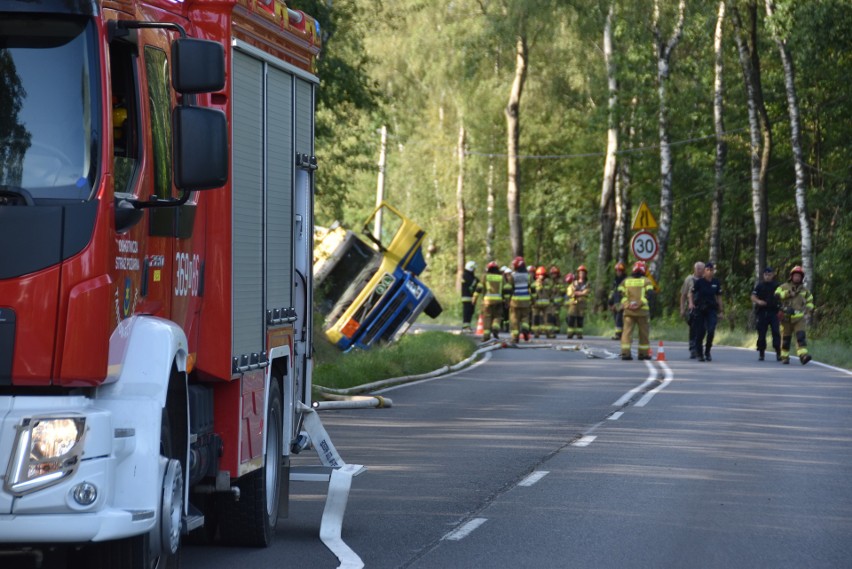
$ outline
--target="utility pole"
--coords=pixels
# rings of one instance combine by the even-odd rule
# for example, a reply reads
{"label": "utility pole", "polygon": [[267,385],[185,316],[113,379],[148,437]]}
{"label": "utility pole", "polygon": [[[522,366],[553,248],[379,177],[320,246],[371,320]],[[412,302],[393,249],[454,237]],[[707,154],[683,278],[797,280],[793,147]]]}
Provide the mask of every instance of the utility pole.
{"label": "utility pole", "polygon": [[[387,128],[384,124],[381,129],[381,138],[380,155],[378,165],[378,177],[377,186],[376,207],[378,208],[384,199],[384,181],[386,165],[387,135]],[[374,220],[374,236],[381,241],[382,219],[382,211],[378,210]]]}

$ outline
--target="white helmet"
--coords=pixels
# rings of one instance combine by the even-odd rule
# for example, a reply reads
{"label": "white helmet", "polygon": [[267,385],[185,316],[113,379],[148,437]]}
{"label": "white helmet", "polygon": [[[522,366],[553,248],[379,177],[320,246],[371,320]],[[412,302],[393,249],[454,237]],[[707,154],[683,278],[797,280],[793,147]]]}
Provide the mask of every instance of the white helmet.
{"label": "white helmet", "polygon": [[469,271],[475,271],[476,267],[476,265],[475,261],[471,260],[465,264],[465,269]]}
{"label": "white helmet", "polygon": [[510,268],[504,265],[500,268],[500,272],[504,274],[512,272]]}

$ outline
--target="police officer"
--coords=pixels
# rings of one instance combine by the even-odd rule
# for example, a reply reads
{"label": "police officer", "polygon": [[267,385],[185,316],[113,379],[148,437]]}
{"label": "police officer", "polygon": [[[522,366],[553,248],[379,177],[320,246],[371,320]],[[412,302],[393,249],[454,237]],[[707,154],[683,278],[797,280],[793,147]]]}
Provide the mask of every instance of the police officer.
{"label": "police officer", "polygon": [[[695,350],[698,361],[712,361],[711,352],[718,318],[723,312],[721,283],[715,277],[715,265],[711,262],[707,262],[704,267],[703,278],[695,280],[693,294],[690,298],[689,309],[694,311],[695,324],[697,328],[695,342]],[[706,347],[704,344],[706,335]]]}
{"label": "police officer", "polygon": [[771,330],[773,347],[776,353],[776,360],[781,362],[781,336],[779,328],[778,311],[780,304],[775,294],[779,284],[775,279],[775,273],[772,267],[766,267],[763,272],[762,280],[756,283],[751,293],[751,300],[755,307],[757,334],[757,349],[759,353],[759,361],[764,361],[767,344],[766,339],[767,329]]}
{"label": "police officer", "polygon": [[796,266],[790,271],[789,281],[780,286],[775,292],[781,303],[781,312],[783,316],[781,323],[782,345],[781,349],[782,363],[789,364],[789,353],[793,333],[795,333],[797,342],[797,354],[803,366],[813,359],[808,352],[806,337],[807,326],[805,317],[807,313],[812,312],[814,307],[812,293],[803,285],[804,271],[801,266]]}
{"label": "police officer", "polygon": [[470,332],[472,319],[478,294],[479,279],[475,276],[476,266],[475,261],[469,260],[465,265],[462,276],[461,287],[462,319],[462,332]]}
{"label": "police officer", "polygon": [[689,344],[690,358],[694,360],[697,356],[697,350],[695,341],[697,328],[695,320],[694,310],[689,309],[689,300],[692,296],[695,282],[703,277],[704,267],[704,263],[699,261],[695,263],[693,273],[686,277],[681,289],[680,302],[680,315],[687,323],[689,331]]}

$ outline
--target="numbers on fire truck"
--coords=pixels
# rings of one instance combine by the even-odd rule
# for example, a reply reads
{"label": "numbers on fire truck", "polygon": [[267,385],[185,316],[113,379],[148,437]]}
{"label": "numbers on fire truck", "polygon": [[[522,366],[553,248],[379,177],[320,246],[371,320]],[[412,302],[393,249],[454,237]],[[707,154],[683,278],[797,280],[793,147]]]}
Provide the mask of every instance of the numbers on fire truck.
{"label": "numbers on fire truck", "polygon": [[183,252],[176,253],[175,262],[176,271],[175,276],[175,287],[174,292],[175,296],[198,296],[200,276],[200,266],[201,264],[200,255],[196,254],[193,255]]}

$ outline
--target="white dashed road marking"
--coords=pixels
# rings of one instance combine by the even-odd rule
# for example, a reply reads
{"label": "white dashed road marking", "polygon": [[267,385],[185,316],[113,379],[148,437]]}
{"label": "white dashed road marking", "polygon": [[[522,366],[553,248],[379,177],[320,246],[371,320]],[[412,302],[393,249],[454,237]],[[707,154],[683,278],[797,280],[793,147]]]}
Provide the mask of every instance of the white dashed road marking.
{"label": "white dashed road marking", "polygon": [[458,541],[464,538],[488,520],[485,518],[474,518],[444,536],[442,540]]}

